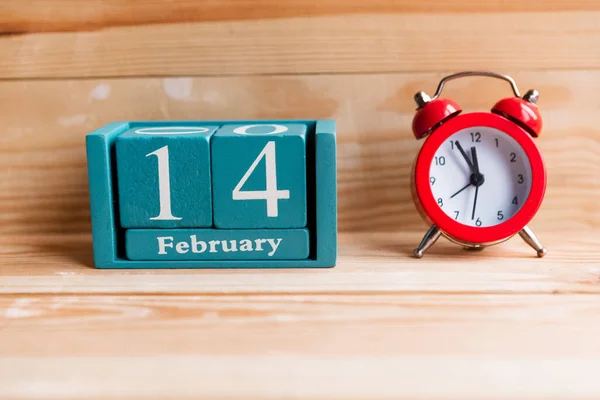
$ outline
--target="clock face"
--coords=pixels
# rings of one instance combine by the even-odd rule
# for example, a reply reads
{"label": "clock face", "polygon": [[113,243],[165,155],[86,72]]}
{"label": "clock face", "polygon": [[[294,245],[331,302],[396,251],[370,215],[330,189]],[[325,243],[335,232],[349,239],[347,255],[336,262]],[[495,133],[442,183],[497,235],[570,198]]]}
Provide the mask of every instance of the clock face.
{"label": "clock face", "polygon": [[528,198],[532,184],[532,171],[530,163],[524,150],[515,139],[500,130],[488,127],[480,126],[460,130],[448,137],[437,149],[430,166],[429,183],[437,204],[444,213],[459,223],[474,227],[489,227],[504,223],[515,215]]}

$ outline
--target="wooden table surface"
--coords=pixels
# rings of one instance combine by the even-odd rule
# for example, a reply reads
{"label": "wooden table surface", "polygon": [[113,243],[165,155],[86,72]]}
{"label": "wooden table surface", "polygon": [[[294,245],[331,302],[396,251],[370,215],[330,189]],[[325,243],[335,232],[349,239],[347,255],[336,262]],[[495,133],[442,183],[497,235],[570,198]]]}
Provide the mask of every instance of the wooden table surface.
{"label": "wooden table surface", "polygon": [[598,240],[579,233],[544,235],[550,251],[546,259],[537,259],[519,238],[480,253],[467,252],[444,241],[421,261],[408,256],[420,233],[349,233],[341,235],[340,262],[336,268],[326,270],[128,271],[99,271],[91,268],[89,235],[19,236],[4,238],[0,251],[4,261],[0,269],[0,307],[5,314],[0,326],[0,398],[46,397],[51,398],[226,398],[458,398],[596,398],[600,396],[600,318],[600,267],[592,261],[600,258],[600,249],[590,245]]}
{"label": "wooden table surface", "polygon": [[[504,1],[486,0],[287,0],[96,0],[0,0],[0,398],[80,399],[84,398],[319,399],[600,399],[600,130],[598,126],[600,103],[600,2],[593,0]],[[340,260],[336,268],[324,270],[222,270],[100,271],[93,268],[84,138],[88,132],[115,120],[214,119],[253,119],[332,118],[338,122],[338,177]],[[412,138],[413,94],[420,90],[433,91],[441,76],[473,68],[511,74],[523,90],[537,88],[545,126],[538,141],[548,168],[548,189],[544,204],[531,225],[551,253],[541,260],[518,237],[482,252],[466,252],[442,239],[422,261],[409,257],[426,228],[412,204],[409,187],[410,166],[422,143]],[[511,91],[501,82],[473,79],[453,82],[445,93],[470,111],[486,110]]]}

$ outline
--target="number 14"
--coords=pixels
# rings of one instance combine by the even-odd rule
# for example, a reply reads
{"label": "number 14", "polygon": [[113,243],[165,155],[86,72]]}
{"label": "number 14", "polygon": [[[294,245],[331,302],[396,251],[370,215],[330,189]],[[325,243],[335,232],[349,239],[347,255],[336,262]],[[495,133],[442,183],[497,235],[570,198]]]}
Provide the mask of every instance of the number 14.
{"label": "number 14", "polygon": [[[290,198],[290,190],[278,190],[277,183],[275,141],[269,141],[262,150],[238,183],[232,191],[232,200],[265,200],[267,207],[267,217],[278,217],[278,200]],[[146,155],[147,156],[156,156],[158,160],[158,182],[160,211],[158,216],[150,218],[152,220],[182,220],[172,214],[171,201],[170,174],[168,146],[164,146],[159,149]],[[243,191],[242,188],[263,158],[265,159],[266,167],[266,190],[247,191]]]}

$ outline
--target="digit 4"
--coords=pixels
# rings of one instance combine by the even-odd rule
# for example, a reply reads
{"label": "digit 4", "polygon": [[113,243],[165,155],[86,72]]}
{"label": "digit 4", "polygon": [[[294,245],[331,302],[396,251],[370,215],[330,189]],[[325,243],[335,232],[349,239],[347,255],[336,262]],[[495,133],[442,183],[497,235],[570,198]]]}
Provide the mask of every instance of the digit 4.
{"label": "digit 4", "polygon": [[[262,150],[238,183],[233,190],[232,195],[232,200],[266,200],[267,212],[267,217],[278,217],[278,199],[290,199],[290,190],[278,190],[277,185],[276,160],[275,142],[270,140]],[[263,158],[265,159],[266,171],[266,190],[250,191],[243,191],[242,188]]]}

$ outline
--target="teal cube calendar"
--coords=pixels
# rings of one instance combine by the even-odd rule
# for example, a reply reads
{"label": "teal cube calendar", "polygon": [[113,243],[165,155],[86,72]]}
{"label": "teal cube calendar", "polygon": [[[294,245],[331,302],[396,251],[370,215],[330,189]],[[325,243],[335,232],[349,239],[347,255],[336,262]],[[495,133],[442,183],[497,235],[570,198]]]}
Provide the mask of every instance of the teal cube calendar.
{"label": "teal cube calendar", "polygon": [[86,140],[95,267],[100,268],[294,268],[331,267],[335,265],[337,254],[336,133],[335,120],[234,121],[152,121],[118,122],[107,125],[87,135]]}

